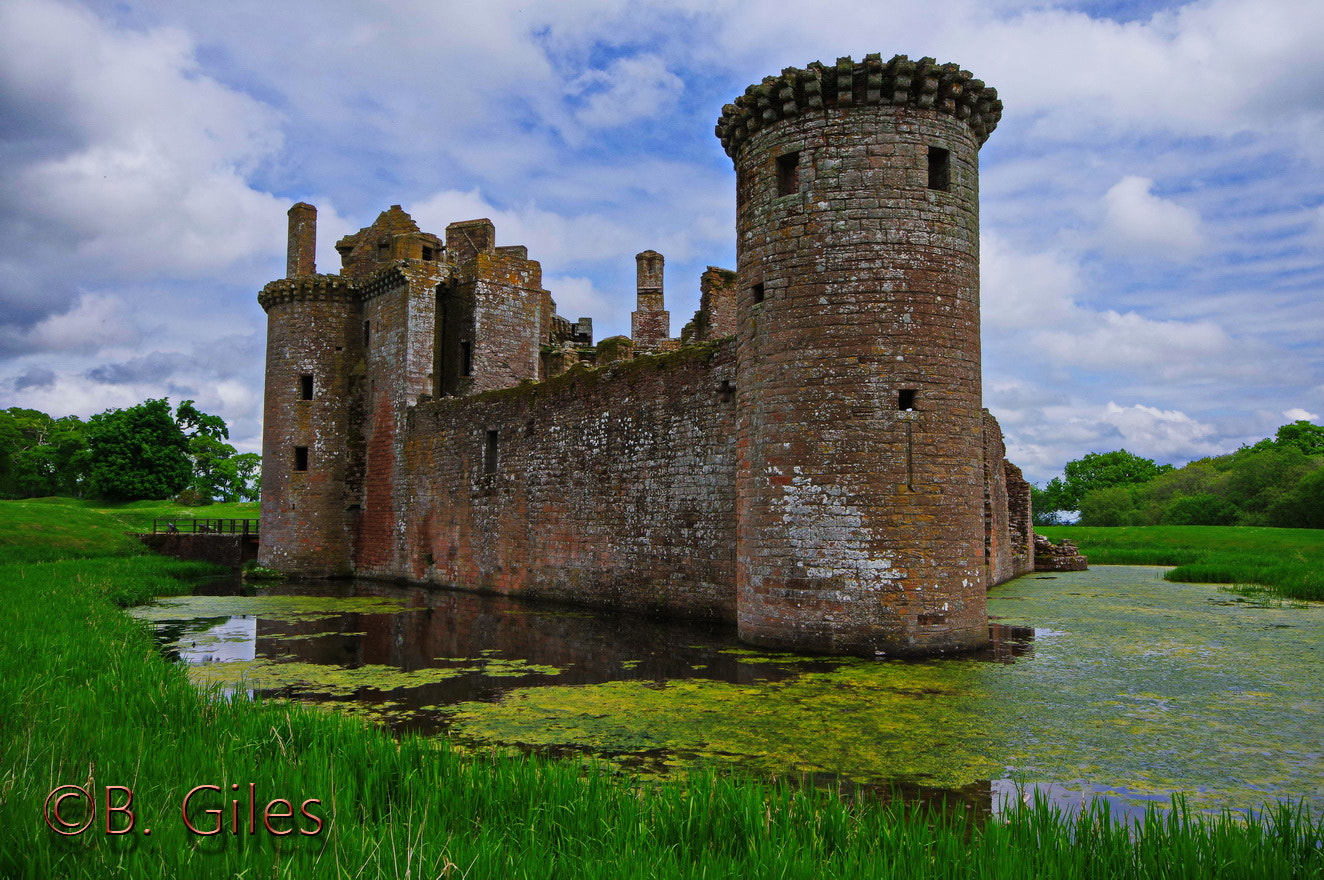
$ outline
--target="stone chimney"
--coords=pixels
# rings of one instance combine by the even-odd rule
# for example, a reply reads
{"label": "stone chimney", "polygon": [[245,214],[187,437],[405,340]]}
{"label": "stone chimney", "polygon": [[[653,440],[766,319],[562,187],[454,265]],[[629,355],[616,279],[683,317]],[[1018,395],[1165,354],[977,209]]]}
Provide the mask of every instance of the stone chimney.
{"label": "stone chimney", "polygon": [[287,279],[316,274],[315,260],[316,242],[316,208],[311,204],[300,202],[290,208],[288,214],[289,219],[287,253]]}
{"label": "stone chimney", "polygon": [[632,338],[637,351],[655,350],[669,338],[670,328],[669,312],[664,309],[663,281],[664,257],[655,251],[647,250],[636,255],[637,269],[637,310],[632,313]]}

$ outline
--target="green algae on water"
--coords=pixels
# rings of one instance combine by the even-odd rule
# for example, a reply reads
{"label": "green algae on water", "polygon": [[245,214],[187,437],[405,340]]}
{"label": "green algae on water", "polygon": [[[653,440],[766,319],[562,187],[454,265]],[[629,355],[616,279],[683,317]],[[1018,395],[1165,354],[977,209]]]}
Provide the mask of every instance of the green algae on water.
{"label": "green algae on water", "polygon": [[[722,764],[768,774],[826,773],[866,782],[906,781],[931,786],[961,787],[981,780],[1014,779],[1032,788],[1051,786],[1107,794],[1137,804],[1184,791],[1193,807],[1207,809],[1279,799],[1303,801],[1324,811],[1324,695],[1324,605],[1273,607],[1214,604],[1228,595],[1216,586],[1165,582],[1158,568],[1103,567],[1084,572],[1018,580],[991,591],[989,612],[1001,623],[1035,628],[1030,654],[1009,665],[957,658],[917,662],[809,659],[822,665],[790,679],[739,685],[698,679],[659,682],[618,681],[599,685],[521,688],[492,703],[467,702],[452,709],[453,730],[471,741],[582,749],[629,765],[632,755],[658,754],[671,771]],[[791,658],[732,648],[741,661],[784,661]]]}
{"label": "green algae on water", "polygon": [[130,614],[138,619],[150,621],[183,620],[200,617],[247,616],[276,621],[307,621],[354,613],[379,614],[397,613],[411,610],[410,606],[399,600],[375,597],[331,597],[298,595],[212,596],[195,595],[161,598],[151,605],[138,606],[129,610]]}

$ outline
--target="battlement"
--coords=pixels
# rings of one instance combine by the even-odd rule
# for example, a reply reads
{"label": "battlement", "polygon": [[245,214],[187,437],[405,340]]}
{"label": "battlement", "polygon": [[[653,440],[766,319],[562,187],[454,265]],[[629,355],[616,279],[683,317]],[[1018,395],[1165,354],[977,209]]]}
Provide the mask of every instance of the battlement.
{"label": "battlement", "polygon": [[268,312],[274,305],[298,301],[314,302],[319,301],[346,302],[358,302],[359,294],[349,280],[339,275],[303,275],[292,278],[279,279],[266,284],[258,295],[258,303]]}
{"label": "battlement", "polygon": [[936,110],[968,122],[981,146],[1000,121],[1003,106],[995,90],[955,64],[939,64],[929,56],[914,62],[903,54],[884,62],[879,54],[869,54],[858,64],[849,57],[839,58],[832,67],[815,61],[803,69],[785,68],[780,76],[771,76],[748,88],[734,103],[725,105],[714,131],[729,156],[734,159],[745,141],[758,130],[780,120],[831,109],[875,105],[905,105]]}

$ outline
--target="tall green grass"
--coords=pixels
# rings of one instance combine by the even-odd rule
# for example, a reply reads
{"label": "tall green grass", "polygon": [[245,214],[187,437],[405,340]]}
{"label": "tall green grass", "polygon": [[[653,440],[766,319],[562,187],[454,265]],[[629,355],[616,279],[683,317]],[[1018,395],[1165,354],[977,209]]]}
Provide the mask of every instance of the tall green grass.
{"label": "tall green grass", "polygon": [[[176,576],[197,572],[198,565],[140,554],[43,561],[34,544],[23,561],[0,565],[0,877],[203,877],[741,878],[1324,877],[1320,821],[1284,808],[1265,821],[1191,815],[1178,807],[1135,828],[1111,821],[1103,805],[1072,818],[1041,802],[1000,820],[972,821],[959,814],[862,798],[847,800],[813,787],[706,776],[682,782],[645,783],[578,763],[493,754],[466,757],[439,740],[392,737],[357,721],[299,705],[199,696],[182,669],[163,662],[144,628],[114,607],[134,592],[180,590]],[[320,798],[327,825],[319,836],[222,835],[196,838],[185,830],[179,816],[180,800],[195,785],[242,786],[257,784],[259,807],[271,798]],[[43,800],[57,784],[128,785],[141,832],[114,838],[93,830],[67,839],[47,830],[41,819]]]}
{"label": "tall green grass", "polygon": [[1324,601],[1324,530],[1223,526],[1173,526],[1105,527],[1056,526],[1036,527],[1036,531],[1055,541],[1065,538],[1074,541],[1093,564],[1176,565],[1164,578],[1178,582],[1262,585],[1287,598]]}

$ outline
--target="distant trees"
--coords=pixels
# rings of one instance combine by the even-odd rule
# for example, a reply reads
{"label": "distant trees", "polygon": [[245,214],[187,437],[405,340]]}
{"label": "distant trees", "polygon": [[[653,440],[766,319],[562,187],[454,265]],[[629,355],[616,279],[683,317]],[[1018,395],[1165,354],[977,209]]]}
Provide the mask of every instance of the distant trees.
{"label": "distant trees", "polygon": [[199,411],[191,400],[183,402],[173,414],[165,398],[94,415],[85,423],[73,416],[56,419],[36,410],[12,408],[0,412],[0,497],[89,496],[114,501],[177,498],[203,504],[218,501],[257,500],[261,457],[251,453],[239,454],[228,442],[228,428],[222,418]]}
{"label": "distant trees", "polygon": [[1177,469],[1120,451],[1086,456],[1065,466],[1065,480],[1052,480],[1034,496],[1036,524],[1052,524],[1064,511],[1079,510],[1081,525],[1254,525],[1324,529],[1324,428],[1302,420],[1279,427],[1275,436],[1228,454],[1199,460]]}

